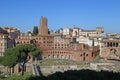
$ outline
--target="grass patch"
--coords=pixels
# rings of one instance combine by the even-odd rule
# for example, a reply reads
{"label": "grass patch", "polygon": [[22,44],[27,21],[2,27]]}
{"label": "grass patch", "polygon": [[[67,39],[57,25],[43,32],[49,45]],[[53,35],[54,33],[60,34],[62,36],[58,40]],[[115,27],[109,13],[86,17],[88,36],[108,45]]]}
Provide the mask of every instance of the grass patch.
{"label": "grass patch", "polygon": [[39,64],[39,66],[51,66],[55,65],[53,66],[64,65],[76,65],[80,67],[81,66],[82,67],[91,65],[89,63],[85,62],[78,62],[69,60],[65,60],[55,59],[57,60],[53,59],[47,59],[45,60],[41,60]]}
{"label": "grass patch", "polygon": [[2,76],[1,75],[0,80],[28,80],[30,76],[31,78],[32,75],[28,73],[23,74],[25,75],[13,75],[8,77],[4,77]]}

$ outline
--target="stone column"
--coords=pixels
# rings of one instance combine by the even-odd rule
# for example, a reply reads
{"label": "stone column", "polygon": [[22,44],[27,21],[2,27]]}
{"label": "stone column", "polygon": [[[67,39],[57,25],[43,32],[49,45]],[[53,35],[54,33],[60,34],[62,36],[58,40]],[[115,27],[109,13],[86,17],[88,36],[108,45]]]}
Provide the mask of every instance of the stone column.
{"label": "stone column", "polygon": [[112,41],[112,47],[114,47],[113,43],[114,44]]}

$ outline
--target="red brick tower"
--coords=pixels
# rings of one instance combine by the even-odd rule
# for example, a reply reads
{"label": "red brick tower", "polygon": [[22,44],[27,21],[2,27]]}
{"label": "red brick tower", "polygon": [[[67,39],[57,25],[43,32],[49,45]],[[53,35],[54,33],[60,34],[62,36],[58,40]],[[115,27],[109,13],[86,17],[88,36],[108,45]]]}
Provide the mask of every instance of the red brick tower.
{"label": "red brick tower", "polygon": [[40,20],[39,31],[39,35],[48,35],[48,29],[47,22],[47,18],[43,17],[42,16]]}

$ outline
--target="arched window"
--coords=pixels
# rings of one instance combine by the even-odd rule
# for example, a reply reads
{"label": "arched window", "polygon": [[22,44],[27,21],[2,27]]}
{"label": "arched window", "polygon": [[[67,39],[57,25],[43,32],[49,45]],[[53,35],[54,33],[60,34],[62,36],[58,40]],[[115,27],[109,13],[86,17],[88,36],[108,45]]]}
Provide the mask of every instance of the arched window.
{"label": "arched window", "polygon": [[79,55],[82,57],[82,54]]}
{"label": "arched window", "polygon": [[88,54],[85,55],[88,56]]}
{"label": "arched window", "polygon": [[116,43],[116,47],[118,47],[118,43]]}
{"label": "arched window", "polygon": [[93,51],[91,56],[93,57],[94,55]]}
{"label": "arched window", "polygon": [[48,58],[50,58],[50,55],[48,55]]}
{"label": "arched window", "polygon": [[19,41],[16,43],[19,44]]}
{"label": "arched window", "polygon": [[83,56],[85,56],[85,53],[83,53]]}
{"label": "arched window", "polygon": [[74,32],[75,36],[79,35],[78,34],[77,31]]}

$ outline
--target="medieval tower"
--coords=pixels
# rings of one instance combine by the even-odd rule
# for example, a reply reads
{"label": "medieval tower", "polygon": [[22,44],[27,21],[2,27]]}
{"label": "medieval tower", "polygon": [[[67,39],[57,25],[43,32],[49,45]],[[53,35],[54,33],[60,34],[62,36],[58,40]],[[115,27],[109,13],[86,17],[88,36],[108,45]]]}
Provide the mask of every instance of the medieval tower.
{"label": "medieval tower", "polygon": [[39,35],[48,35],[48,29],[47,22],[47,18],[43,17],[42,16],[40,20],[39,31]]}

